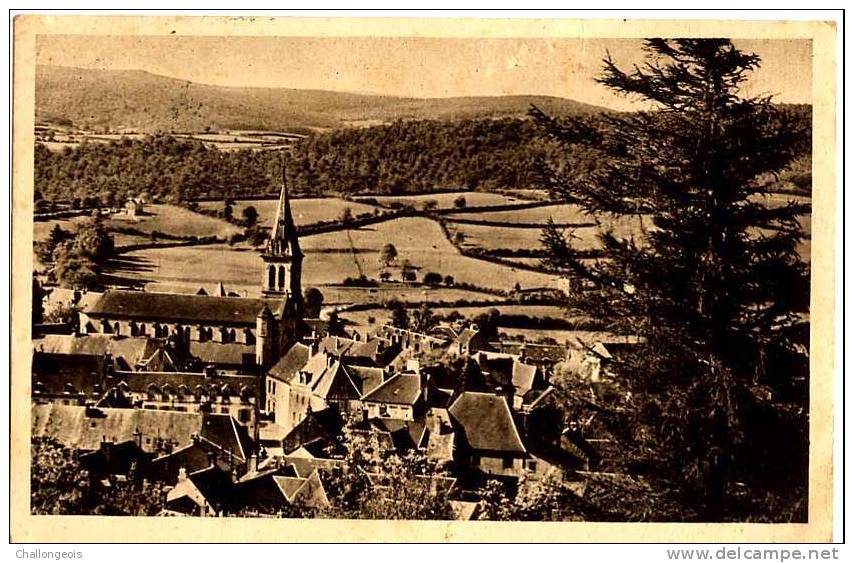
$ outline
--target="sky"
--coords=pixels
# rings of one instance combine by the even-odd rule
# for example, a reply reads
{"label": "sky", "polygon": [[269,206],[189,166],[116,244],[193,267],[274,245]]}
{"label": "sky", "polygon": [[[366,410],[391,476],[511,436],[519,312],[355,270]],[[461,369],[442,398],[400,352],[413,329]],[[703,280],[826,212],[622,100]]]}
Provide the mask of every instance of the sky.
{"label": "sky", "polygon": [[[105,69],[141,70],[200,83],[227,86],[315,89],[426,98],[461,96],[483,96],[531,94],[557,96],[617,109],[632,109],[633,102],[614,94],[593,80],[600,70],[602,58],[608,51],[623,69],[643,60],[640,39],[473,39],[374,37],[229,37],[40,35],[36,48],[36,64]],[[758,54],[763,62],[744,85],[744,95],[773,94],[777,102],[810,103],[812,85],[811,42],[807,40],[733,40],[738,48]]]}

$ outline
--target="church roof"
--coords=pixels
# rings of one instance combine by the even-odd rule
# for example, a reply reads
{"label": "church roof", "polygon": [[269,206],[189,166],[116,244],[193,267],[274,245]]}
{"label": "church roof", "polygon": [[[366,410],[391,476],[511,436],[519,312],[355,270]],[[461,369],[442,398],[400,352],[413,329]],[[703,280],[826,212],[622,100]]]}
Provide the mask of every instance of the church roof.
{"label": "church roof", "polygon": [[96,318],[101,317],[154,320],[166,322],[251,325],[255,324],[257,315],[265,305],[277,313],[283,308],[283,301],[279,299],[264,299],[142,292],[138,291],[107,290],[89,310],[89,315]]}

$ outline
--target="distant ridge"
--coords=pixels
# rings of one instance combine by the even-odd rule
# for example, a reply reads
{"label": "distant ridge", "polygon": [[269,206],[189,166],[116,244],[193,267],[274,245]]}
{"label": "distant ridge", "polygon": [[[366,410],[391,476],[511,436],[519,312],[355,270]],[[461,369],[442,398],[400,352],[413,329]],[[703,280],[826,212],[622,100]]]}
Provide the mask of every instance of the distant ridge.
{"label": "distant ridge", "polygon": [[559,97],[525,95],[486,97],[410,98],[316,90],[226,87],[200,84],[138,70],[101,70],[39,65],[36,69],[35,94],[37,123],[72,123],[80,129],[111,130],[130,130],[149,133],[172,131],[235,130],[268,130],[298,132],[380,124],[396,120],[429,119],[452,120],[475,118],[522,117],[533,103],[553,115],[575,115],[608,111],[603,108]]}

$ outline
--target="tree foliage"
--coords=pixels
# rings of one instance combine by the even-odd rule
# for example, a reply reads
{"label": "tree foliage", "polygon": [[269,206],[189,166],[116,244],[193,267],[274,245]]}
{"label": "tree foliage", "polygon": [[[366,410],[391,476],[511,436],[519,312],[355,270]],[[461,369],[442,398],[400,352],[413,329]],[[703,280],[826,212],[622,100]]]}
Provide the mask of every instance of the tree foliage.
{"label": "tree foliage", "polygon": [[78,459],[79,452],[69,448],[50,438],[32,438],[31,457],[32,463],[30,509],[33,514],[62,515],[85,514],[94,515],[149,516],[157,514],[161,510],[164,492],[160,486],[139,480],[133,474],[129,480],[111,482],[109,486],[90,475],[88,471],[80,466]]}
{"label": "tree foliage", "polygon": [[770,437],[757,429],[768,396],[757,388],[772,388],[773,403],[780,403],[798,370],[768,371],[769,361],[795,346],[790,337],[808,303],[808,271],[794,250],[803,234],[797,217],[809,212],[809,206],[793,201],[775,208],[766,203],[767,176],[781,173],[809,142],[804,124],[764,97],[742,98],[739,87],[761,61],[756,55],[740,52],[728,40],[647,40],[647,63],[625,73],[608,56],[598,81],[617,92],[638,99],[649,109],[633,113],[603,115],[599,121],[556,120],[533,108],[532,115],[552,139],[571,150],[581,145],[594,152],[602,165],[590,171],[540,163],[540,178],[553,193],[578,204],[591,213],[637,218],[647,226],[637,238],[622,238],[609,231],[601,236],[603,259],[581,261],[571,242],[552,226],[544,231],[543,242],[550,251],[550,263],[579,281],[571,304],[609,322],[613,331],[642,336],[643,344],[618,370],[633,387],[627,418],[634,437],[625,437],[625,453],[653,468],[655,475],[678,488],[687,507],[683,516],[718,520],[729,516],[731,482],[738,481],[760,490],[767,485],[748,450],[765,447],[766,441],[790,440],[788,467],[795,466],[790,485],[804,480],[806,421],[804,417],[791,436]]}

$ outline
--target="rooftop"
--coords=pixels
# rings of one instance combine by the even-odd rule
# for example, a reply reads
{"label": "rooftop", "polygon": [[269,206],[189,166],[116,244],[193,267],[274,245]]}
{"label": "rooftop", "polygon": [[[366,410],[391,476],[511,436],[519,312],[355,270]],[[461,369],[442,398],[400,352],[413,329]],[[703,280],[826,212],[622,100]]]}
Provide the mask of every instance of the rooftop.
{"label": "rooftop", "polygon": [[518,454],[525,454],[526,450],[522,442],[510,409],[504,398],[493,394],[470,392],[463,392],[449,409],[452,420],[456,423],[456,427],[461,431],[460,436],[469,447],[473,450],[496,452],[508,452]]}
{"label": "rooftop", "polygon": [[420,394],[420,377],[417,375],[405,374],[400,373],[394,376],[377,387],[362,398],[363,401],[391,404],[410,405],[414,404],[417,400]]}
{"label": "rooftop", "polygon": [[88,313],[94,317],[120,318],[195,323],[254,325],[258,314],[266,304],[273,312],[280,312],[284,301],[275,299],[260,299],[198,295],[174,294],[116,290],[108,290],[98,300]]}

